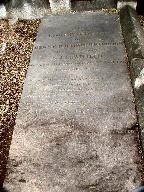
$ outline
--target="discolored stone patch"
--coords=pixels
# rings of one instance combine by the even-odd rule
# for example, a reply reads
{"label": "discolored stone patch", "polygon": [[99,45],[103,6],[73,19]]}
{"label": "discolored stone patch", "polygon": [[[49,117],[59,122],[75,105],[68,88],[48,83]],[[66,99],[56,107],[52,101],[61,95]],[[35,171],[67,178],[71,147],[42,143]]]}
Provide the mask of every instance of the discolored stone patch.
{"label": "discolored stone patch", "polygon": [[[91,191],[91,186],[95,186],[97,191],[101,191],[105,188],[105,191],[129,191],[131,190],[140,184],[140,173],[141,175],[140,165],[137,148],[137,138],[136,133],[102,134],[97,134],[92,132],[79,130],[80,129],[73,130],[72,132],[62,133],[51,137],[51,131],[47,134],[42,134],[44,131],[40,125],[39,128],[35,128],[35,126],[31,126],[27,131],[18,127],[19,131],[14,136],[15,140],[13,140],[10,156],[10,162],[8,171],[9,175],[5,182],[8,189],[10,189],[15,192],[28,190],[43,191],[47,190],[53,192],[58,191]],[[47,133],[47,129],[45,127],[45,132]]]}

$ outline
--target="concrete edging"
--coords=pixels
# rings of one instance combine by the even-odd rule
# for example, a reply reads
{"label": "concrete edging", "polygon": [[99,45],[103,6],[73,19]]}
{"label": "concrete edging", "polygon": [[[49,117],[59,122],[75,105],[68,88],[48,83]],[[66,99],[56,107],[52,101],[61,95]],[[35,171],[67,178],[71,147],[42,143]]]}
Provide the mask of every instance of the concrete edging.
{"label": "concrete edging", "polygon": [[122,32],[124,39],[130,65],[130,71],[131,75],[132,85],[134,89],[135,99],[136,108],[138,116],[139,128],[139,134],[142,150],[142,156],[144,159],[144,32],[140,24],[138,16],[135,10],[133,9],[129,6],[124,6],[120,11],[120,21],[122,28]]}

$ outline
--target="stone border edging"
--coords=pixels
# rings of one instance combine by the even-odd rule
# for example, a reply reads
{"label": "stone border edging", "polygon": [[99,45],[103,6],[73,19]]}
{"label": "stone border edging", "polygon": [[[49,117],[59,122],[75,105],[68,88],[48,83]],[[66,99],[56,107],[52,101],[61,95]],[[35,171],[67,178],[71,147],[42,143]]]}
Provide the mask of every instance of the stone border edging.
{"label": "stone border edging", "polygon": [[127,51],[129,59],[130,62],[133,58],[144,58],[144,33],[141,26],[139,21],[138,16],[135,10],[129,6],[124,6],[120,11],[120,20],[122,28],[122,30],[124,38]]}
{"label": "stone border edging", "polygon": [[[131,75],[132,85],[134,89],[135,99],[136,108],[138,116],[139,128],[139,134],[142,150],[142,156],[144,159],[144,73],[143,75],[144,69],[144,32],[140,24],[138,16],[135,10],[133,9],[129,6],[124,6],[120,11],[120,21],[122,29],[122,33],[123,35],[126,48],[130,65],[130,71]],[[136,81],[140,80],[140,87],[136,86]]]}

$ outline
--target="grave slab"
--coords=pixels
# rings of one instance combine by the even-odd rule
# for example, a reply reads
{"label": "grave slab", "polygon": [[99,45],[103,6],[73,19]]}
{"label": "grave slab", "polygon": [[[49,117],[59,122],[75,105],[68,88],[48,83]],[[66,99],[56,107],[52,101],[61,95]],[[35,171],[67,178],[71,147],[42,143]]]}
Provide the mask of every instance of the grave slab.
{"label": "grave slab", "polygon": [[90,12],[61,15],[52,15],[44,18],[42,21],[32,55],[21,99],[10,151],[10,158],[8,166],[8,175],[5,181],[5,187],[9,190],[16,192],[20,192],[30,191],[41,192],[45,191],[52,192],[62,192],[103,191],[107,192],[118,191],[129,191],[140,184],[139,158],[137,148],[137,135],[135,131],[130,131],[136,124],[136,119],[135,108],[133,102],[132,92],[126,60],[124,44],[122,40],[118,15],[114,14],[109,14],[101,11],[99,12]]}

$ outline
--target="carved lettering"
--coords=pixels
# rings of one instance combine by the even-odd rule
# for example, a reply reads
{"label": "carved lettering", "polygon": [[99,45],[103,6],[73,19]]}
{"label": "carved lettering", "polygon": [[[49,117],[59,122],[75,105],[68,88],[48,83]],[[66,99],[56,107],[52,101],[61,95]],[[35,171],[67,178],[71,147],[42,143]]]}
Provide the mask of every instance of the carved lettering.
{"label": "carved lettering", "polygon": [[[59,59],[94,59],[92,60],[96,59],[104,57],[100,54],[96,55],[89,55],[91,54],[87,55],[89,54],[83,55],[79,54],[81,55],[67,55],[65,56],[61,55]],[[56,58],[55,57],[55,59],[56,59]]]}
{"label": "carved lettering", "polygon": [[38,46],[35,46],[34,48],[39,50],[49,48],[55,49],[56,48],[61,48],[59,49],[64,48],[62,49],[67,48],[75,48],[79,47],[77,48],[84,47],[88,47],[103,46],[117,46],[122,45],[122,42],[113,42],[109,43],[105,42],[97,43],[93,42],[95,43],[83,43],[69,44],[63,44],[55,45],[57,44],[53,45],[48,45],[40,46],[42,45]]}

